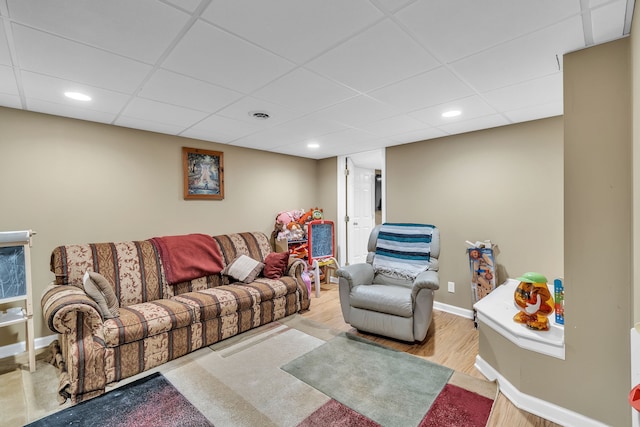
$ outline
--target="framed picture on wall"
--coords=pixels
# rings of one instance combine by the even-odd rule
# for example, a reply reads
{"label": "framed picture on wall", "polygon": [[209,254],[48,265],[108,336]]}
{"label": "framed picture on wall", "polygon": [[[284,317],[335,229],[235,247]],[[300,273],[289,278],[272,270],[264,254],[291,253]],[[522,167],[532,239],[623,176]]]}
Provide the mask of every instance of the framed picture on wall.
{"label": "framed picture on wall", "polygon": [[224,177],[223,156],[222,152],[201,149],[182,147],[183,161],[184,187],[184,199],[201,199],[222,200],[224,197]]}

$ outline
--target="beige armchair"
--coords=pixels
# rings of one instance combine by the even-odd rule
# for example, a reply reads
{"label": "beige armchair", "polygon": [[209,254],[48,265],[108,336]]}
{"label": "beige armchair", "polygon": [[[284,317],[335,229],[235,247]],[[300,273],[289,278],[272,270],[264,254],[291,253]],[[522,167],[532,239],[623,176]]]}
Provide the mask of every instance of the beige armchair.
{"label": "beige armchair", "polygon": [[439,230],[434,226],[410,224],[384,224],[376,226],[372,231],[368,243],[368,255],[366,263],[349,265],[338,270],[340,302],[344,320],[359,330],[410,342],[424,340],[431,322],[434,296],[434,291],[439,289],[438,262],[440,247]]}

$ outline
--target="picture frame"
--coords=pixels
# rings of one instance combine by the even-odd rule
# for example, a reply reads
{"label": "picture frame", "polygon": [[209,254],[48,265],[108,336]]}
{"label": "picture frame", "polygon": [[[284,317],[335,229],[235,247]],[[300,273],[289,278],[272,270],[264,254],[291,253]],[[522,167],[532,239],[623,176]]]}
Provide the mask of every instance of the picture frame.
{"label": "picture frame", "polygon": [[192,199],[219,200],[224,199],[224,175],[223,152],[186,147],[182,147],[184,190],[184,200]]}

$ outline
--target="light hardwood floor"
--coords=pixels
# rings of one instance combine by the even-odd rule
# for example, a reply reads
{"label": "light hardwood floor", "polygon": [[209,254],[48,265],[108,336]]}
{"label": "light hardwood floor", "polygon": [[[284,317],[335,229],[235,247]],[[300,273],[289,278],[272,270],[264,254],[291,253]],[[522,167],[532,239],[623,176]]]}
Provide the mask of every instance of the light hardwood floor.
{"label": "light hardwood floor", "polygon": [[[311,309],[302,315],[307,318],[322,323],[341,331],[349,331],[385,345],[412,354],[422,356],[434,362],[475,377],[485,379],[483,375],[474,367],[475,358],[478,353],[478,331],[474,328],[472,320],[448,313],[435,310],[433,320],[427,336],[424,342],[411,344],[382,337],[359,332],[344,322],[340,307],[337,284],[321,285],[321,294],[319,298],[312,296]],[[500,393],[496,401],[488,427],[526,427],[530,426],[541,427],[554,427],[559,425],[519,409]]]}
{"label": "light hardwood floor", "polygon": [[[478,333],[471,320],[441,311],[434,311],[434,319],[424,342],[411,344],[359,332],[344,322],[339,304],[338,287],[333,285],[323,285],[320,298],[312,297],[310,310],[302,314],[306,318],[319,322],[339,331],[349,331],[390,347],[426,358],[434,362],[478,378],[485,378],[474,368],[475,358],[478,352]],[[0,405],[4,413],[0,426],[17,427],[23,425],[27,420],[38,418],[56,409],[57,403],[51,399],[51,407],[34,407],[33,398],[27,397],[39,395],[48,389],[50,394],[55,395],[56,383],[50,379],[55,378],[55,374],[46,374],[46,370],[56,370],[44,361],[46,357],[46,349],[40,349],[38,353],[38,374],[28,373],[26,355],[21,355],[0,360]],[[543,427],[554,427],[556,424],[518,409],[500,393],[495,405],[488,427],[524,427],[528,426]]]}

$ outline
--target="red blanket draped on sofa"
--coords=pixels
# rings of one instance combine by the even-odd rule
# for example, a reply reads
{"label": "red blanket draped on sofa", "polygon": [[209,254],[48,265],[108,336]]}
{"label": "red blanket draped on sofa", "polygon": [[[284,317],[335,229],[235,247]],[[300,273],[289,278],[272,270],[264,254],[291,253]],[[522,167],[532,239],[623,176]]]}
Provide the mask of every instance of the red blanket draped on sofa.
{"label": "red blanket draped on sofa", "polygon": [[204,234],[190,234],[177,236],[154,237],[151,240],[158,250],[165,271],[167,282],[171,284],[180,283],[208,275],[219,273],[224,267],[221,253],[217,243],[212,237]]}

